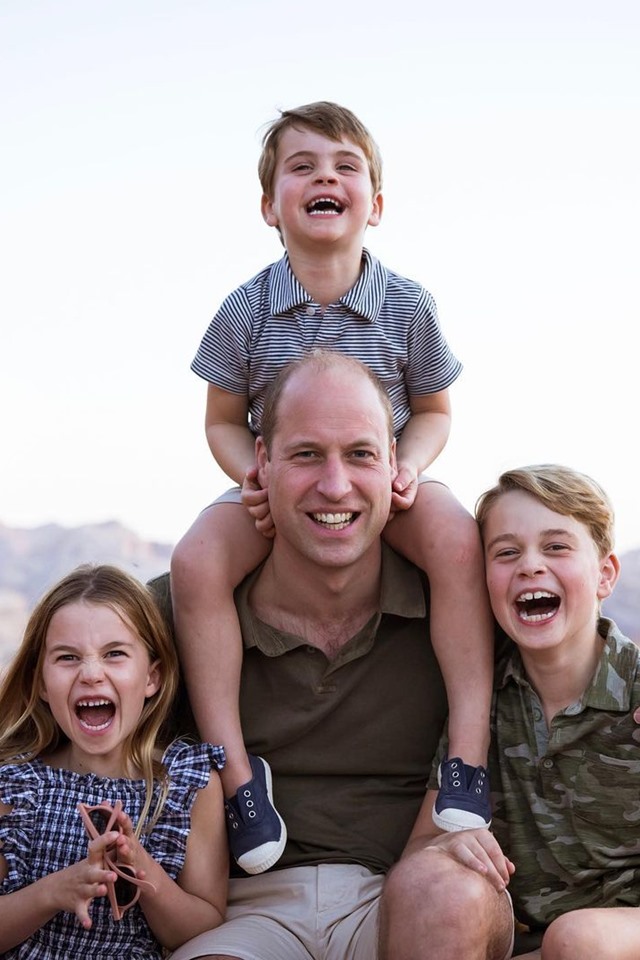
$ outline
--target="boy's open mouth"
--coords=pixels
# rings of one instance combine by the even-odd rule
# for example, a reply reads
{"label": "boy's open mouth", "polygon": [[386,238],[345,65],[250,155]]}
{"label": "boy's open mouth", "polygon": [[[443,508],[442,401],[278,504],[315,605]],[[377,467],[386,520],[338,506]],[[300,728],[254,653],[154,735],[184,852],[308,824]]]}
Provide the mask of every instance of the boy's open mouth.
{"label": "boy's open mouth", "polygon": [[111,722],[115,714],[115,706],[112,701],[104,698],[97,699],[86,699],[78,701],[75,708],[75,712],[82,726],[88,729],[95,730],[105,729]]}
{"label": "boy's open mouth", "polygon": [[360,513],[352,512],[343,512],[341,513],[313,513],[309,515],[315,522],[324,527],[335,530],[341,530],[347,527],[357,519]]}
{"label": "boy's open mouth", "polygon": [[308,204],[306,208],[307,212],[311,215],[338,215],[342,213],[344,208],[341,204],[332,198],[326,197],[320,197]]}
{"label": "boy's open mouth", "polygon": [[520,594],[516,600],[516,608],[520,619],[527,622],[538,622],[549,619],[553,616],[559,607],[560,603],[559,597],[552,593],[545,591],[536,591],[534,592],[527,592]]}

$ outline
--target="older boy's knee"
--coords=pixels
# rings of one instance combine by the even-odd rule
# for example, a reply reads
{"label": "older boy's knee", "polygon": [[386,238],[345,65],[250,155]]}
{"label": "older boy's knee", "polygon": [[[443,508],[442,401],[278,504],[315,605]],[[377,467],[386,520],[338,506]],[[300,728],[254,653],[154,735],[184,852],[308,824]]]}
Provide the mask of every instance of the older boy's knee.
{"label": "older boy's knee", "polygon": [[606,941],[606,936],[603,942],[599,930],[597,910],[575,910],[562,915],[553,921],[545,933],[542,946],[542,960],[584,960],[585,957],[602,955],[607,956],[610,945]]}

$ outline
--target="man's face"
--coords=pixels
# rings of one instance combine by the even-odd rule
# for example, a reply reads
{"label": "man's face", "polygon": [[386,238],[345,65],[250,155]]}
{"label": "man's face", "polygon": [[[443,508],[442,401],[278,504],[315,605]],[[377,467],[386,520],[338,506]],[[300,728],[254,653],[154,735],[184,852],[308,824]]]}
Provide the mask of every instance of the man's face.
{"label": "man's face", "polygon": [[370,551],[379,549],[379,536],[389,517],[392,481],[395,474],[395,450],[389,439],[386,415],[375,388],[367,378],[342,365],[319,371],[307,367],[295,372],[286,385],[279,401],[277,423],[269,458],[261,439],[257,445],[260,482],[268,488],[271,513],[276,529],[275,548],[324,567],[343,568],[356,563]]}

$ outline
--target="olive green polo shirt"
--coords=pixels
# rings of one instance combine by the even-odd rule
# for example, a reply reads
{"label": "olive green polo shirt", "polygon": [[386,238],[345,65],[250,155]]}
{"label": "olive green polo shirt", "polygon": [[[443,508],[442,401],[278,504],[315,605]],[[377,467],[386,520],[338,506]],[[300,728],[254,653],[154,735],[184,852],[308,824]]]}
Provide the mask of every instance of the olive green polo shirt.
{"label": "olive green polo shirt", "polygon": [[548,729],[540,702],[525,673],[519,652],[515,649],[498,675],[492,722],[492,753],[490,763],[494,831],[503,849],[517,867],[509,885],[518,918],[532,926],[546,926],[559,915],[579,907],[640,906],[640,726],[632,716],[640,701],[639,651],[635,644],[623,637],[612,622],[602,618],[598,627],[605,645],[593,681],[579,700],[556,715]]}
{"label": "olive green polo shirt", "polygon": [[[275,803],[289,830],[286,849],[276,868],[335,862],[359,863],[378,873],[386,871],[400,856],[425,795],[426,781],[446,716],[446,696],[441,674],[429,640],[428,587],[419,571],[384,545],[379,610],[358,634],[349,638],[333,661],[300,638],[279,632],[255,617],[249,605],[250,590],[260,571],[251,574],[235,592],[245,646],[241,686],[241,718],[247,750],[268,760],[272,768]],[[166,582],[151,584],[161,596],[168,589]]]}

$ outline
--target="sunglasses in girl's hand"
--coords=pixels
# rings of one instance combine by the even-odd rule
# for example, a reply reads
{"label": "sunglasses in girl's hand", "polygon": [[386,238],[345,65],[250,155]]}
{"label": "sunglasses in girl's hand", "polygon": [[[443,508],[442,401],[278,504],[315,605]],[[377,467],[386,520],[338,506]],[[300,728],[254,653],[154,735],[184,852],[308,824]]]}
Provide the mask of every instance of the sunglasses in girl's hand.
{"label": "sunglasses in girl's hand", "polygon": [[[121,920],[125,912],[139,900],[142,885],[155,890],[154,884],[137,877],[135,870],[128,864],[119,861],[113,858],[115,843],[106,849],[103,856],[104,868],[115,873],[117,877],[116,881],[107,881],[107,892],[114,920]],[[78,803],[78,810],[82,818],[87,833],[90,839],[96,839],[100,836],[111,831],[123,832],[117,821],[118,815],[122,809],[122,802],[117,799],[113,806],[107,803],[91,806],[82,803]]]}

